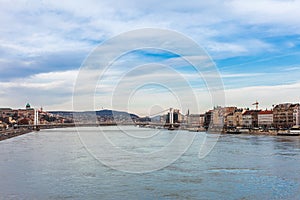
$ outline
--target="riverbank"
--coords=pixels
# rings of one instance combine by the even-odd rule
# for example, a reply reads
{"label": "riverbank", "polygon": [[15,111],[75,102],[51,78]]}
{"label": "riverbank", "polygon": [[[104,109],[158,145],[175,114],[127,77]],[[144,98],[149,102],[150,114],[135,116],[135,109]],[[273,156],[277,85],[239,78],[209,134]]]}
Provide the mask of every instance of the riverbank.
{"label": "riverbank", "polygon": [[18,129],[10,129],[2,131],[0,131],[0,141],[15,137],[28,133],[32,132],[33,130],[26,128],[22,128]]}
{"label": "riverbank", "polygon": [[251,131],[245,134],[254,135],[267,135],[274,136],[278,135],[278,131],[269,131],[271,132],[265,131]]}
{"label": "riverbank", "polygon": [[[222,130],[224,129],[218,128],[212,128],[208,130],[206,130],[203,128],[181,128],[178,130],[187,130],[191,132],[205,132],[215,134],[213,133],[220,134],[232,134],[253,135],[265,135],[274,136],[278,135],[279,131],[275,130],[264,131],[252,129],[247,129],[235,132],[234,130],[232,133]],[[287,132],[286,130],[285,132]]]}
{"label": "riverbank", "polygon": [[0,141],[8,139],[19,136],[24,134],[29,133],[33,131],[38,131],[44,129],[64,128],[81,127],[95,127],[100,125],[101,126],[117,126],[117,124],[116,123],[112,123],[86,124],[79,124],[69,123],[65,123],[63,124],[42,124],[38,125],[38,129],[33,125],[24,125],[18,126],[14,128],[11,128],[3,130],[0,131]]}

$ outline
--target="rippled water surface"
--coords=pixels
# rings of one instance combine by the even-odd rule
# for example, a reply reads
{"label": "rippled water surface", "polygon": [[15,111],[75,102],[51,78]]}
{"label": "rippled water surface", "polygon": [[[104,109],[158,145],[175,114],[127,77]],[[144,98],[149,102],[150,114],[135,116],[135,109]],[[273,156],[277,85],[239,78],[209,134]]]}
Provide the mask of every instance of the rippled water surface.
{"label": "rippled water surface", "polygon": [[[75,128],[55,129],[31,133],[0,142],[0,199],[300,199],[300,137],[257,136],[241,135],[221,135],[213,150],[203,159],[198,158],[199,148],[206,133],[197,133],[194,141],[190,148],[177,161],[166,167],[154,172],[133,174],[111,169],[92,157],[80,141]],[[186,131],[175,132],[162,130],[158,141],[153,141],[145,143],[134,140],[126,146],[131,137],[113,137],[112,141],[117,145],[129,151],[142,152],[148,152],[161,148],[177,134],[193,134]],[[157,130],[132,127],[124,127],[128,132],[132,132],[136,135],[148,137],[154,134]],[[97,134],[98,128],[80,128],[82,133]],[[113,136],[120,130],[116,127],[104,127],[105,131]],[[126,158],[119,160],[120,164],[126,164]],[[108,155],[113,159],[114,155]]]}

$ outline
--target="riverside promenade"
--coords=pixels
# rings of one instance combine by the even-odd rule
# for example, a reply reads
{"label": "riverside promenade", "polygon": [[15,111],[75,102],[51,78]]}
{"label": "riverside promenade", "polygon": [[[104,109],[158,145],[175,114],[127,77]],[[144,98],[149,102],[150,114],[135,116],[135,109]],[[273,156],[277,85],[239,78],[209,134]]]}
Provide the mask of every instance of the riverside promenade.
{"label": "riverside promenade", "polygon": [[3,140],[7,139],[21,135],[34,131],[32,129],[24,128],[20,128],[18,129],[9,129],[0,131],[0,141]]}

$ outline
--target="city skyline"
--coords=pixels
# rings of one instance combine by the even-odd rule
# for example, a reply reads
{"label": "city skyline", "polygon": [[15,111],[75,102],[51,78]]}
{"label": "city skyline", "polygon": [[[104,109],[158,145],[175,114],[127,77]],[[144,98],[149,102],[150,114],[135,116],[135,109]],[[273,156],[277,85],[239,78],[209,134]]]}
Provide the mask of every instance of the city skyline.
{"label": "city skyline", "polygon": [[[82,62],[95,47],[111,37],[133,29],[149,27],[167,29],[177,31],[195,40],[211,57],[219,71],[224,84],[226,99],[225,105],[235,105],[239,107],[249,107],[258,99],[261,109],[270,108],[274,104],[289,102],[295,103],[300,101],[299,94],[300,82],[298,78],[300,74],[299,56],[300,52],[300,25],[298,21],[299,17],[297,10],[300,6],[300,1],[276,1],[266,0],[249,2],[235,1],[213,1],[209,3],[202,3],[194,0],[187,4],[176,1],[170,4],[163,2],[134,2],[118,1],[120,3],[92,1],[92,4],[80,2],[75,3],[71,1],[61,2],[20,2],[16,4],[7,1],[1,3],[0,14],[1,26],[0,89],[1,96],[0,103],[1,107],[23,107],[24,103],[28,102],[37,107],[43,106],[47,110],[72,110],[72,96],[74,83]],[[148,50],[140,50],[121,57],[115,64],[115,69],[111,71],[106,79],[111,81],[106,82],[105,87],[100,87],[97,109],[105,108],[112,109],[110,102],[104,100],[111,94],[106,91],[113,89],[113,78],[120,68],[128,67],[158,62],[165,65],[176,64],[175,68],[190,80],[191,86],[202,103],[199,111],[204,111],[212,107],[209,95],[203,83],[187,65],[178,59],[178,56],[168,52]],[[136,102],[145,102],[128,111],[141,115],[148,115],[151,111],[151,105],[165,109],[170,101],[168,92],[161,88],[150,87],[141,89]],[[157,77],[156,73],[150,70],[143,70],[131,76],[134,80],[146,78],[150,80]],[[189,108],[194,114],[196,109],[192,105],[183,107],[184,112]],[[160,74],[163,80],[168,74],[167,70]],[[157,105],[153,105],[151,98],[158,101]],[[120,110],[128,110],[125,106]]]}

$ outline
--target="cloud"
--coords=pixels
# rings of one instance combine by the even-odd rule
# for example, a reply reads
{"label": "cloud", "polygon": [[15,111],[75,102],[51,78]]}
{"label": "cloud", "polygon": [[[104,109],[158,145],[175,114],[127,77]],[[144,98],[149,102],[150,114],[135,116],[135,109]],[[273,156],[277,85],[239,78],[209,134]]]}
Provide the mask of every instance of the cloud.
{"label": "cloud", "polygon": [[260,108],[263,109],[268,108],[272,108],[272,105],[287,102],[295,102],[299,103],[300,99],[299,95],[300,91],[300,82],[290,84],[286,84],[271,86],[258,86],[246,87],[234,89],[230,89],[226,90],[226,105],[236,105],[242,107],[251,107],[251,104],[257,100],[260,104]]}
{"label": "cloud", "polygon": [[[212,53],[229,52],[233,55],[235,53],[244,52],[251,52],[248,48],[249,44],[254,42],[253,38],[246,38],[242,41],[237,43],[232,41],[228,42],[218,41],[218,38],[228,35],[241,35],[250,30],[240,24],[240,17],[245,15],[236,11],[248,6],[249,3],[244,3],[234,1],[228,4],[221,1],[215,1],[203,3],[196,1],[192,1],[183,4],[179,1],[172,2],[172,6],[168,3],[161,3],[149,2],[141,4],[136,1],[129,3],[126,1],[122,1],[117,4],[113,2],[108,2],[90,1],[86,2],[79,1],[75,3],[71,1],[58,2],[52,1],[43,1],[45,2],[25,3],[20,3],[17,7],[14,3],[8,2],[2,2],[0,18],[0,22],[2,26],[1,38],[2,38],[1,44],[3,48],[7,48],[16,52],[16,54],[22,54],[28,56],[34,56],[49,52],[64,52],[76,49],[81,51],[83,50],[87,51],[92,49],[96,44],[110,37],[119,33],[137,28],[148,27],[167,28],[174,29],[194,38]],[[266,49],[257,43],[253,45]],[[256,41],[263,43],[257,39]]]}
{"label": "cloud", "polygon": [[300,71],[300,66],[290,66],[286,67],[280,68],[281,71],[286,72],[292,72],[290,71],[296,72]]}
{"label": "cloud", "polygon": [[[158,66],[149,71],[149,66],[145,65],[124,76],[124,71],[112,70],[104,77],[104,81],[93,87],[97,90],[92,94],[96,104],[82,105],[81,109],[91,108],[93,109],[110,108],[134,112],[140,115],[149,115],[152,107],[158,105],[162,108],[174,107],[179,108],[185,113],[189,108],[192,113],[201,113],[207,111],[217,104],[216,99],[212,99],[211,92],[199,78],[196,74],[182,73],[177,72],[170,68],[162,68]],[[36,74],[26,78],[20,79],[16,79],[10,82],[0,82],[0,87],[1,95],[8,98],[1,98],[0,104],[17,108],[22,107],[29,101],[34,107],[44,106],[45,110],[73,110],[72,104],[74,85],[78,74],[78,70],[68,70]],[[270,108],[272,104],[287,102],[299,102],[300,82],[295,83],[265,86],[244,86],[240,83],[237,87],[224,90],[226,97],[226,105],[235,105],[241,107],[251,107],[252,102],[258,99],[261,108]],[[223,74],[222,76],[230,79],[238,77],[245,78],[255,74]],[[91,94],[80,93],[85,101],[82,103],[87,104]],[[89,84],[82,84],[83,91]],[[254,76],[264,76],[264,74],[257,74]],[[113,79],[109,74],[114,74]]]}
{"label": "cloud", "polygon": [[[227,3],[232,10],[233,14],[234,14],[242,18],[244,22],[247,22],[253,24],[268,24],[272,25],[281,26],[297,27],[298,31],[300,27],[298,20],[300,16],[298,9],[300,6],[300,1],[291,1],[269,0],[264,0],[246,1],[242,1],[235,0]],[[290,31],[289,29],[285,31]]]}
{"label": "cloud", "polygon": [[20,78],[9,81],[0,82],[0,86],[1,96],[5,96],[5,98],[1,98],[0,105],[4,105],[18,108],[23,106],[26,102],[30,102],[34,106],[40,106],[42,105],[47,107],[55,104],[62,103],[67,101],[70,102],[72,98],[73,86],[78,72],[75,70],[69,70],[71,71],[56,72],[52,72],[36,74],[25,78]]}

